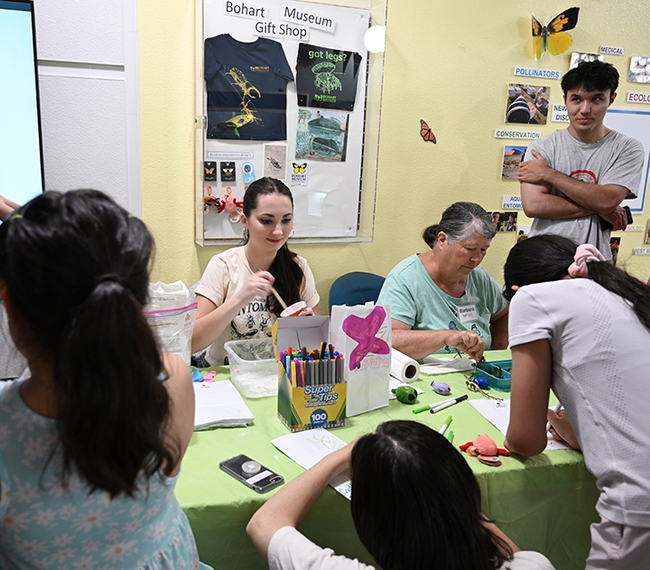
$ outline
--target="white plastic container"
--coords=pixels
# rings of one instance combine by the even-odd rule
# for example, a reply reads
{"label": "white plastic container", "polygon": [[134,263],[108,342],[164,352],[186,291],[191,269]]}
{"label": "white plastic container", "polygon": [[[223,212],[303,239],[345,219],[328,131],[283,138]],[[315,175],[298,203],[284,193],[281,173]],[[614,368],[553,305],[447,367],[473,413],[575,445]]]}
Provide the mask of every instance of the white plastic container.
{"label": "white plastic container", "polygon": [[257,398],[277,395],[278,383],[278,366],[274,356],[272,338],[239,340],[223,343],[228,355],[231,380],[243,395],[248,398]]}

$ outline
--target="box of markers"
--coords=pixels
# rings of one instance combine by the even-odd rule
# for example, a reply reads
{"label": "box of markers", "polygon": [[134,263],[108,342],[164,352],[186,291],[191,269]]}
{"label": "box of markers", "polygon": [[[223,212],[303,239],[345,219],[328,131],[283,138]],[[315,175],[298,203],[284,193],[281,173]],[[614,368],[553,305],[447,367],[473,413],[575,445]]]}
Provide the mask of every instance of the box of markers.
{"label": "box of markers", "polygon": [[329,342],[329,317],[325,316],[279,318],[273,326],[272,333],[275,355],[278,362],[278,417],[291,432],[295,432],[320,427],[327,428],[345,426],[347,386],[344,380],[344,359]]}

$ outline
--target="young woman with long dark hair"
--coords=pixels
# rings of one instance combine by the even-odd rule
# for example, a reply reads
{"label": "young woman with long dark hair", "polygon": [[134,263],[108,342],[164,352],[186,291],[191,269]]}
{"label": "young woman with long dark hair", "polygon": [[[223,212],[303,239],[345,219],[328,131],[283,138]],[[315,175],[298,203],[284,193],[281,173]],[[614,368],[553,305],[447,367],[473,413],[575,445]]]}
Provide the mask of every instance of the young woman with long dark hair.
{"label": "young woman with long dark hair", "polygon": [[252,183],[244,194],[243,205],[244,245],[214,256],[210,261],[196,290],[198,306],[192,341],[192,352],[207,349],[205,357],[209,365],[219,365],[224,363],[225,352],[223,346],[226,341],[270,336],[271,326],[283,309],[271,291],[272,286],[288,306],[303,300],[307,306],[302,315],[318,314],[317,304],[320,300],[311,271],[306,260],[288,249],[287,241],[293,228],[293,198],[291,192],[281,181],[271,178],[261,178]]}
{"label": "young woman with long dark hair", "polygon": [[314,544],[295,529],[331,480],[349,468],[352,481],[351,511],[358,536],[383,570],[455,570],[462,569],[485,570],[552,570],[554,566],[543,556],[535,552],[523,552],[499,529],[482,514],[480,488],[466,460],[445,437],[423,424],[412,421],[390,421],[380,425],[374,433],[365,435],[341,449],[330,454],[313,467],[290,482],[266,502],[249,521],[247,531],[258,551],[268,562],[271,570],[372,570],[371,566],[335,554]]}
{"label": "young woman with long dark hair", "polygon": [[10,383],[0,393],[0,568],[58,569],[102,567],[156,570],[199,569],[200,565],[189,523],[173,494],[182,458],[193,432],[194,396],[188,367],[177,357],[161,353],[142,311],[148,300],[149,265],[153,242],[145,225],[99,191],[86,190],[64,193],[46,192],[13,211],[0,227],[0,294],[8,315],[9,328],[16,346],[27,359],[31,375],[26,379]]}
{"label": "young woman with long dark hair", "polygon": [[[504,268],[506,297],[512,299],[510,313],[510,342],[512,350],[511,416],[505,446],[518,454],[529,456],[542,452],[547,444],[546,421],[550,421],[553,434],[583,452],[587,468],[595,477],[601,494],[596,506],[602,521],[591,526],[592,545],[586,569],[647,569],[650,563],[650,472],[647,465],[650,452],[650,421],[647,379],[650,366],[650,287],[608,262],[593,245],[578,245],[562,236],[542,235],[523,240],[511,250]],[[565,408],[557,414],[547,408],[551,389]]]}

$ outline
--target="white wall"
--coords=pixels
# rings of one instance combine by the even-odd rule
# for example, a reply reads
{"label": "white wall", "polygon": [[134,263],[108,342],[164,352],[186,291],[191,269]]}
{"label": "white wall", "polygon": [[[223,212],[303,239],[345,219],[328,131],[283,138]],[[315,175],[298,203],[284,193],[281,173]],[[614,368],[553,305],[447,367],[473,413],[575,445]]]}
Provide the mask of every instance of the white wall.
{"label": "white wall", "polygon": [[138,216],[141,211],[140,188],[137,45],[135,0],[107,1],[97,0],[35,0],[36,33],[46,190],[68,190],[81,187],[99,189],[111,195],[122,205]]}

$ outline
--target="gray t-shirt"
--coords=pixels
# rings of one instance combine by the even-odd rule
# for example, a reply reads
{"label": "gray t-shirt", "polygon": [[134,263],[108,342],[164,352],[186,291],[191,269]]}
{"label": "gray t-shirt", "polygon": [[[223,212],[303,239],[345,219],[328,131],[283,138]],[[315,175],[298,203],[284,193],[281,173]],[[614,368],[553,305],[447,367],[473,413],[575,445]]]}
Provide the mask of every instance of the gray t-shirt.
{"label": "gray t-shirt", "polygon": [[[577,180],[595,184],[615,184],[625,187],[628,191],[628,198],[635,198],[641,180],[644,157],[643,146],[639,141],[615,131],[611,131],[601,139],[593,143],[582,143],[576,139],[565,129],[532,142],[527,149],[525,160],[533,159],[532,150],[539,152],[547,161],[550,167]],[[594,214],[586,217],[565,219],[541,219],[537,218],[533,221],[529,235],[552,234],[562,235],[575,241],[579,244],[590,243],[599,249],[607,259],[611,259],[610,242],[610,231],[601,228],[599,215]],[[552,187],[551,192],[556,195],[565,196],[559,191]]]}
{"label": "gray t-shirt", "polygon": [[641,323],[628,302],[589,279],[577,278],[529,285],[519,289],[512,299],[509,314],[509,346],[514,347],[539,340],[548,340],[552,353],[552,374],[551,387],[564,407],[583,451],[587,469],[596,477],[600,495],[596,508],[600,515],[619,524],[650,529],[650,471],[647,466],[650,453],[650,396],[647,389],[648,371],[650,367],[650,331]]}

